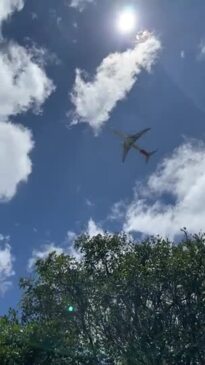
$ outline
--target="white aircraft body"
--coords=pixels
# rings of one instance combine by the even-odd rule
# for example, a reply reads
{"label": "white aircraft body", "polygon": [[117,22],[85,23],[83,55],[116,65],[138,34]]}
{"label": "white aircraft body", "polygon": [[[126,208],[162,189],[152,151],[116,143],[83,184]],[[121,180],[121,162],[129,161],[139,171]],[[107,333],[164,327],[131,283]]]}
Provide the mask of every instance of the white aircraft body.
{"label": "white aircraft body", "polygon": [[118,130],[113,130],[114,133],[123,140],[123,152],[122,161],[124,162],[130,149],[133,148],[135,149],[145,157],[146,161],[148,161],[151,155],[153,155],[156,151],[149,152],[145,150],[140,148],[135,142],[147,132],[152,128],[147,128],[135,134],[129,135],[125,133]]}

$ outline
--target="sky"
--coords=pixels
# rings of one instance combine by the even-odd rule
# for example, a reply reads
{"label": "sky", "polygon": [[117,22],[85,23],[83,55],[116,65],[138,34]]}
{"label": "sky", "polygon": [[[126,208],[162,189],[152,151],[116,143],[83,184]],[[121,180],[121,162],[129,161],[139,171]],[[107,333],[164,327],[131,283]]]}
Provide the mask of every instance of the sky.
{"label": "sky", "polygon": [[[0,314],[6,313],[9,307],[18,307],[20,296],[18,285],[19,278],[31,275],[36,259],[45,257],[54,250],[59,254],[64,252],[78,256],[73,247],[76,236],[84,232],[92,236],[104,232],[124,232],[137,237],[156,234],[176,240],[184,226],[191,233],[205,232],[205,103],[205,32],[204,21],[205,5],[204,0],[129,0],[0,0],[0,230]],[[145,128],[152,129],[138,141],[139,146],[149,151],[157,149],[147,165],[139,153],[133,149],[128,154],[126,161],[122,164],[122,142],[112,133],[112,129],[118,129],[129,135]],[[136,18],[133,28],[126,32],[129,22],[120,27],[119,20],[127,10]]]}

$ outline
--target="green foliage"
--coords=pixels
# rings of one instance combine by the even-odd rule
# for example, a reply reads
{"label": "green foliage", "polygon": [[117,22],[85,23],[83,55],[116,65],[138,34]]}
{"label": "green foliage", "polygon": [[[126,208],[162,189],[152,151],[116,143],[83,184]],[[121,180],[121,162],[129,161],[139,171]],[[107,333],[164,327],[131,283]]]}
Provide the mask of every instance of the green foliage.
{"label": "green foliage", "polygon": [[5,365],[27,364],[32,365],[65,365],[69,364],[76,365],[139,365],[177,365],[204,365],[205,359],[205,236],[185,236],[184,240],[176,245],[159,237],[152,237],[141,243],[130,242],[125,235],[99,235],[93,238],[82,236],[76,241],[76,248],[82,253],[82,260],[78,262],[67,255],[56,256],[53,252],[46,260],[39,260],[36,264],[35,272],[32,278],[22,279],[20,283],[23,293],[21,304],[21,314],[19,318],[14,312],[1,319],[0,348],[0,364]]}

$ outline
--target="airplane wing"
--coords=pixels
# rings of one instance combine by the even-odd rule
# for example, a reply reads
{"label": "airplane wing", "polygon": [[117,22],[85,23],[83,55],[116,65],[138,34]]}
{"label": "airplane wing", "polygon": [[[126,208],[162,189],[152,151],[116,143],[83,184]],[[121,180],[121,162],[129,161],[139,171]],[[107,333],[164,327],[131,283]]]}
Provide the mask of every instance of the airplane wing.
{"label": "airplane wing", "polygon": [[137,151],[140,151],[140,148],[137,144],[133,143],[131,147],[135,148]]}
{"label": "airplane wing", "polygon": [[130,146],[123,145],[123,149],[122,162],[124,162],[130,149]]}
{"label": "airplane wing", "polygon": [[134,138],[135,136],[135,141],[142,137],[145,133],[149,131],[151,128],[147,128],[133,135]]}
{"label": "airplane wing", "polygon": [[123,140],[127,138],[127,134],[123,133],[123,132],[118,130],[112,129],[112,132],[119,137],[123,139]]}

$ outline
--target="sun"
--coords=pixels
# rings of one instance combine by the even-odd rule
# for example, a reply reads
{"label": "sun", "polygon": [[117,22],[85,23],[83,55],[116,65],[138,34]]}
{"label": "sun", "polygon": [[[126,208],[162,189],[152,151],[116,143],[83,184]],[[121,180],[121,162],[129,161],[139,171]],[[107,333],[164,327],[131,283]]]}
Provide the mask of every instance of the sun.
{"label": "sun", "polygon": [[136,27],[137,19],[135,11],[131,8],[127,8],[123,10],[122,10],[119,15],[117,21],[117,27],[118,31],[124,34],[132,33],[135,29]]}

